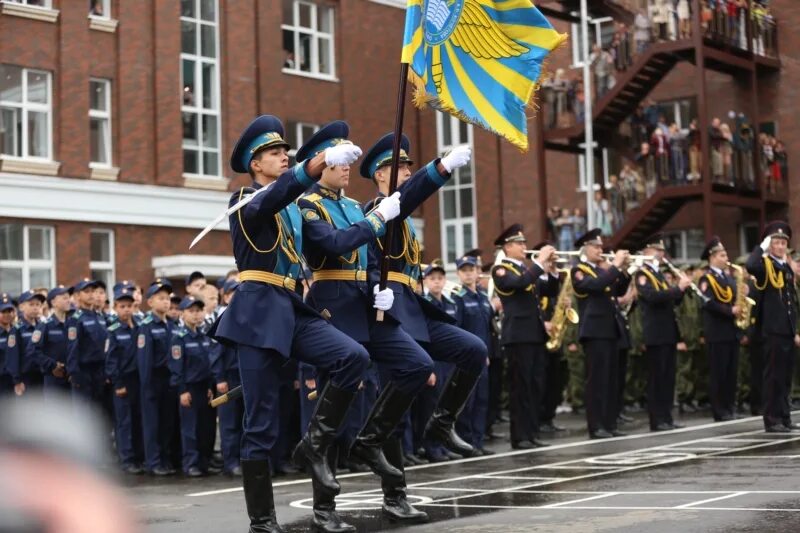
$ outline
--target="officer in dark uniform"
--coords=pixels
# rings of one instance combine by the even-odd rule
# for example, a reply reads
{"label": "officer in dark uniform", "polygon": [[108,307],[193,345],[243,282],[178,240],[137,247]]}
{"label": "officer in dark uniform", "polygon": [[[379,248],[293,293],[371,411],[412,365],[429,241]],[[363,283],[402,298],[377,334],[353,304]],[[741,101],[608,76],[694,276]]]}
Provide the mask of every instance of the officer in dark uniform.
{"label": "officer in dark uniform", "polygon": [[545,324],[540,306],[540,297],[554,297],[558,296],[558,278],[550,275],[542,278],[545,273],[544,265],[554,258],[555,248],[549,245],[542,248],[530,268],[523,263],[526,256],[526,241],[521,224],[514,224],[505,230],[495,241],[495,246],[502,248],[506,258],[492,268],[492,275],[496,293],[501,297],[504,313],[502,325],[501,341],[509,358],[509,402],[511,418],[511,443],[513,449],[527,449],[547,445],[538,439],[540,410],[543,397],[547,358],[545,344],[548,339],[549,322]]}
{"label": "officer in dark uniform", "polygon": [[625,337],[625,324],[619,311],[616,298],[625,294],[630,283],[630,278],[624,268],[629,256],[628,250],[617,250],[611,263],[606,269],[599,266],[604,262],[601,229],[595,227],[577,239],[574,246],[586,256],[570,272],[578,304],[579,320],[579,337],[586,356],[585,404],[588,430],[591,438],[607,438],[623,434],[616,429],[619,412],[619,341]]}
{"label": "officer in dark uniform", "polygon": [[642,254],[654,256],[654,260],[646,263],[636,272],[635,277],[642,317],[644,341],[649,368],[648,385],[648,407],[651,431],[663,431],[683,427],[674,422],[671,410],[674,403],[676,371],[676,349],[680,339],[675,312],[675,308],[681,301],[690,281],[685,275],[681,275],[676,286],[670,287],[660,269],[660,265],[665,253],[665,246],[661,235],[653,235],[644,245]]}
{"label": "officer in dark uniform", "polygon": [[182,466],[184,474],[190,477],[199,477],[208,472],[208,461],[213,450],[204,446],[204,436],[207,432],[206,426],[213,423],[212,413],[207,402],[212,398],[210,360],[212,341],[201,331],[200,326],[204,320],[204,302],[192,296],[185,296],[178,307],[182,312],[183,326],[173,331],[171,342],[171,355],[169,361],[169,367],[171,374],[171,384],[178,390],[180,405],[180,417],[182,452]]}
{"label": "officer in dark uniform", "polygon": [[[242,474],[240,464],[240,444],[242,432],[242,421],[244,414],[243,401],[239,398],[218,406],[219,430],[223,461],[223,473],[240,478]],[[241,384],[238,361],[235,348],[217,342],[212,351],[210,364],[212,373],[216,383],[216,389],[219,394],[225,394]],[[226,280],[223,286],[223,305],[220,315],[230,302],[239,284],[235,279]]]}
{"label": "officer in dark uniform", "polygon": [[122,470],[126,473],[135,475],[143,473],[141,466],[144,457],[143,446],[140,395],[140,382],[137,364],[137,326],[133,319],[133,285],[119,285],[114,292],[114,308],[117,319],[108,329],[108,337],[106,351],[105,371],[113,389],[113,398],[116,448]]}
{"label": "officer in dark uniform", "polygon": [[707,244],[701,255],[701,260],[708,261],[709,265],[708,271],[700,278],[699,289],[709,298],[703,305],[703,326],[705,342],[708,352],[710,374],[709,389],[713,418],[717,421],[726,421],[735,419],[737,371],[740,331],[736,326],[735,321],[742,311],[736,304],[737,293],[735,279],[727,273],[728,254],[719,238],[714,236]]}
{"label": "officer in dark uniform", "polygon": [[747,271],[755,278],[754,285],[760,296],[760,310],[759,315],[764,345],[763,420],[767,432],[783,433],[800,428],[797,424],[792,423],[789,399],[795,347],[800,345],[800,339],[796,327],[798,303],[794,288],[796,267],[787,254],[788,245],[792,235],[791,227],[784,221],[775,221],[766,226],[761,244],[752,250],[746,264]]}
{"label": "officer in dark uniform", "polygon": [[[357,425],[350,453],[350,460],[366,464],[387,483],[393,485],[403,480],[403,472],[387,459],[392,456],[401,463],[403,455],[401,441],[391,435],[432,371],[433,363],[429,355],[394,321],[375,321],[375,308],[388,312],[395,298],[390,287],[375,294],[369,292],[368,270],[378,271],[378,263],[369,263],[368,243],[384,235],[386,223],[401,213],[400,194],[396,193],[382,202],[372,211],[365,214],[358,203],[344,195],[344,189],[349,185],[350,165],[340,165],[323,170],[321,178],[298,200],[303,216],[304,255],[312,272],[313,281],[306,302],[329,319],[332,324],[365,347],[377,365],[384,381],[379,398],[370,397],[375,391],[375,384],[365,377],[365,389],[359,396],[348,426]],[[330,147],[348,143],[349,127],[344,121],[334,121],[315,133],[297,153],[297,161],[306,161]],[[415,510],[407,502],[386,501],[382,510],[394,519],[417,521],[427,518],[426,514]],[[314,522],[317,528],[333,527],[328,517],[334,503],[319,497],[316,502]],[[356,422],[352,419],[365,410],[370,413]],[[417,207],[410,204],[407,210]]]}
{"label": "officer in dark uniform", "polygon": [[51,312],[46,321],[38,323],[29,344],[27,357],[35,361],[43,375],[43,391],[45,395],[56,390],[66,392],[71,388],[67,379],[66,370],[67,342],[67,328],[66,324],[70,308],[70,297],[73,289],[60,285],[48,291],[47,299]]}
{"label": "officer in dark uniform", "polygon": [[283,125],[275,116],[264,115],[254,120],[245,130],[234,148],[230,162],[233,171],[250,174],[253,184],[238,191],[231,197],[229,206],[239,202],[247,195],[253,195],[250,203],[230,215],[230,230],[240,283],[228,309],[222,314],[216,328],[217,340],[237,345],[245,408],[245,418],[241,452],[244,490],[252,531],[279,530],[275,514],[268,456],[277,438],[278,416],[277,394],[280,370],[289,356],[329,372],[329,380],[317,400],[317,406],[306,433],[294,453],[295,460],[308,467],[315,481],[328,493],[337,494],[340,488],[327,462],[327,450],[345,419],[368,361],[368,353],[363,347],[327,322],[294,291],[302,267],[300,258],[303,251],[302,214],[294,200],[319,179],[325,167],[352,164],[362,151],[351,143],[331,146],[309,160],[288,169],[288,144],[283,138]]}
{"label": "officer in dark uniform", "polygon": [[103,315],[95,309],[95,295],[96,281],[85,278],[72,287],[77,296],[78,308],[67,320],[67,356],[66,367],[72,387],[73,396],[88,400],[98,405],[102,405],[105,386],[105,343],[108,335]]}
{"label": "officer in dark uniform", "polygon": [[16,327],[17,331],[17,339],[19,343],[18,358],[10,360],[7,363],[13,378],[17,395],[34,393],[40,389],[43,383],[43,377],[31,346],[35,330],[41,319],[42,306],[46,297],[29,290],[22,293],[17,301],[20,314]]}
{"label": "officer in dark uniform", "polygon": [[14,389],[14,382],[11,373],[8,368],[8,361],[18,359],[19,357],[19,345],[17,339],[16,329],[13,324],[15,308],[14,303],[10,296],[6,293],[0,293],[0,395],[9,394],[13,393]]}
{"label": "officer in dark uniform", "polygon": [[[461,288],[451,295],[457,306],[457,321],[462,328],[480,338],[487,347],[487,351],[492,349],[492,323],[494,311],[486,293],[478,283],[480,271],[479,250],[473,250],[455,261]],[[457,429],[473,447],[476,455],[490,455],[494,453],[484,447],[484,438],[486,429],[489,395],[489,367],[486,367],[458,420]],[[469,255],[477,251],[477,255]]]}
{"label": "officer in dark uniform", "polygon": [[168,281],[159,278],[152,283],[145,292],[145,297],[150,310],[139,325],[137,339],[137,361],[141,390],[142,425],[145,457],[145,470],[153,475],[160,476],[170,475],[175,473],[171,460],[171,442],[176,420],[176,409],[177,401],[175,391],[170,386],[170,373],[168,365],[172,332],[175,327],[167,317],[172,289]]}

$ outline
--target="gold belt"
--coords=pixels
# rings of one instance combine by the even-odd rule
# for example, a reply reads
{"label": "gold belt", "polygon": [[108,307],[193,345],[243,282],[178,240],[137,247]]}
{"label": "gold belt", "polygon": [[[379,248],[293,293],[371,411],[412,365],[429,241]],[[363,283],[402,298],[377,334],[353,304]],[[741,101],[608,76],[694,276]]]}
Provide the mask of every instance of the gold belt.
{"label": "gold belt", "polygon": [[366,271],[360,270],[321,270],[313,272],[313,280],[315,281],[367,281]]}
{"label": "gold belt", "polygon": [[296,287],[296,280],[290,277],[286,277],[276,274],[264,271],[254,270],[246,270],[239,273],[239,279],[241,282],[248,281],[254,281],[261,282],[276,286],[283,287],[292,291],[294,291]]}
{"label": "gold belt", "polygon": [[392,281],[400,283],[408,286],[412,288],[412,290],[416,290],[418,284],[417,280],[414,279],[407,275],[401,273],[395,272],[390,271],[387,276],[388,281]]}

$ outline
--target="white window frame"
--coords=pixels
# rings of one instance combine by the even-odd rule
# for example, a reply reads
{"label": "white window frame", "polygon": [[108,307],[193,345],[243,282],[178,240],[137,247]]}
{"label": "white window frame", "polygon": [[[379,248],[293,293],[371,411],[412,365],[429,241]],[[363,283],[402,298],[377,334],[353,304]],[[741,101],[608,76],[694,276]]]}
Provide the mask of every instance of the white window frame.
{"label": "white window frame", "polygon": [[2,2],[7,3],[11,3],[24,5],[28,7],[34,8],[45,9],[52,9],[52,0],[43,0],[43,5],[31,4],[29,0],[2,0]]}
{"label": "white window frame", "polygon": [[[53,161],[53,129],[52,106],[52,76],[49,71],[20,67],[22,72],[21,77],[21,90],[22,102],[16,102],[0,100],[0,107],[12,107],[21,111],[22,128],[20,138],[16,141],[21,143],[21,156],[0,153],[0,157],[7,159],[20,160],[26,160],[48,162]],[[35,156],[30,155],[28,124],[28,112],[45,112],[47,117],[47,157]],[[46,75],[47,92],[47,104],[27,102],[28,83],[27,79],[29,73],[37,73]],[[19,67],[18,65],[4,64],[6,66],[14,66]]]}
{"label": "white window frame", "polygon": [[[23,254],[21,260],[0,260],[0,269],[18,269],[22,271],[22,290],[25,291],[31,289],[30,276],[31,269],[49,269],[50,273],[50,286],[55,285],[55,267],[56,263],[55,234],[55,230],[54,226],[18,224],[10,223],[13,225],[18,225],[23,227]],[[30,241],[29,234],[32,229],[44,230],[49,232],[50,255],[51,259],[30,259]]]}
{"label": "white window frame", "polygon": [[761,225],[757,222],[744,222],[739,225],[739,245],[740,255],[748,254],[751,250],[748,246],[746,240],[746,230],[754,228],[756,230],[756,234],[758,234],[758,230]]}
{"label": "white window frame", "polygon": [[[335,7],[328,5],[322,5],[306,0],[292,0],[292,24],[281,24],[281,31],[291,31],[293,35],[293,41],[295,60],[295,67],[283,67],[282,72],[289,74],[311,77],[331,81],[339,81],[336,77],[335,28]],[[310,70],[306,71],[299,68],[300,33],[310,36],[311,51]],[[330,44],[328,61],[331,67],[329,73],[320,72],[319,42],[321,38],[329,40]],[[318,8],[327,9],[331,30],[329,34],[318,29]],[[300,5],[309,6],[311,14],[311,28],[300,25]]]}
{"label": "white window frame", "polygon": [[89,12],[89,17],[98,19],[111,20],[111,0],[100,0],[102,5],[103,15],[96,15]]}
{"label": "white window frame", "polygon": [[[570,39],[572,47],[572,63],[569,67],[575,69],[584,67],[582,55],[581,23],[572,23],[571,28]],[[602,33],[601,29],[602,25],[609,22],[614,23],[613,17],[602,17],[594,19],[589,17],[590,34],[592,30],[591,26],[594,25],[594,34],[595,38],[593,43],[589,46],[589,53],[592,54],[592,45],[597,44],[602,47]],[[571,15],[579,17],[581,13],[572,12]]]}
{"label": "white window frame", "polygon": [[[477,240],[478,230],[477,226],[476,179],[474,159],[469,162],[471,173],[471,184],[459,184],[459,169],[455,170],[453,176],[439,191],[439,211],[441,255],[449,271],[455,268],[455,264],[448,255],[448,243],[447,230],[451,227],[455,228],[455,258],[460,257],[466,250],[477,247]],[[437,152],[442,155],[457,146],[468,144],[471,148],[473,144],[473,128],[472,124],[467,124],[467,140],[460,139],[460,127],[461,121],[454,117],[437,112],[436,119]],[[455,191],[455,211],[458,216],[450,219],[445,218],[445,191]],[[461,216],[461,196],[460,192],[465,189],[471,189],[472,216]],[[451,144],[445,144],[443,136],[444,120],[450,120],[451,138]],[[464,227],[471,224],[471,245],[464,244]]]}
{"label": "white window frame", "polygon": [[[195,54],[180,52],[179,67],[182,77],[184,60],[194,61],[194,105],[189,106],[181,102],[181,121],[184,113],[191,113],[197,117],[197,145],[187,144],[182,137],[182,151],[181,155],[183,161],[183,150],[192,150],[198,152],[198,166],[200,173],[183,172],[184,177],[193,178],[222,179],[222,146],[221,133],[222,129],[221,112],[220,45],[219,0],[215,0],[215,18],[213,22],[201,18],[201,10],[200,0],[193,0],[195,4],[195,17],[180,16],[180,23],[188,22],[196,25],[196,31]],[[215,77],[214,84],[215,100],[213,108],[203,108],[203,65],[210,65],[214,67]],[[203,146],[203,115],[215,116],[216,120],[216,149]],[[215,30],[214,44],[215,48],[215,57],[202,56],[202,26],[213,26]],[[203,155],[207,152],[217,152],[217,169],[205,169]],[[184,87],[183,79],[180,86]]]}
{"label": "white window frame", "polygon": [[321,127],[320,125],[306,122],[297,122],[287,121],[287,125],[294,125],[294,139],[298,140],[297,146],[292,146],[287,155],[291,158],[295,158],[296,155],[299,149],[308,139],[303,138],[303,128],[312,128],[315,134]]}
{"label": "white window frame", "polygon": [[105,105],[106,111],[103,111],[89,108],[89,119],[96,119],[105,120],[107,124],[105,131],[106,163],[91,161],[89,164],[90,168],[113,168],[113,149],[112,144],[113,140],[112,129],[112,114],[111,81],[106,79],[96,78],[90,78],[90,90],[91,88],[91,82],[104,84],[105,94]]}
{"label": "white window frame", "polygon": [[[577,189],[577,192],[587,192],[587,182],[585,156],[584,154],[578,154],[578,175],[579,181]],[[601,152],[602,156],[602,163],[603,181],[606,188],[610,187],[609,177],[610,173],[609,153],[607,148],[602,148]],[[585,143],[582,143],[578,146],[582,148],[586,147]],[[599,184],[595,182],[595,189],[599,189]],[[594,143],[595,148],[598,147],[597,143]]]}
{"label": "white window frame", "polygon": [[109,271],[110,275],[108,287],[109,291],[113,287],[116,278],[115,274],[115,238],[114,231],[110,229],[90,229],[90,240],[92,234],[103,234],[108,236],[109,252],[109,261],[94,261],[91,257],[91,245],[90,248],[90,257],[89,268],[90,272],[95,271]]}

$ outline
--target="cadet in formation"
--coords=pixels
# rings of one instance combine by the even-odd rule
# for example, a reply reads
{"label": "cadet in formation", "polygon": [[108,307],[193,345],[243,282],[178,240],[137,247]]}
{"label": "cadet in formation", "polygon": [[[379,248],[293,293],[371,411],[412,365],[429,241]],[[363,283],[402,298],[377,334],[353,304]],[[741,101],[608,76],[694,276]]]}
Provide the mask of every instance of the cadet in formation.
{"label": "cadet in formation", "polygon": [[47,301],[51,311],[50,317],[37,325],[30,343],[28,357],[35,361],[43,374],[43,391],[46,396],[56,390],[67,393],[70,389],[70,385],[67,379],[66,370],[67,344],[67,328],[66,324],[71,305],[70,298],[73,289],[59,285],[48,292]]}

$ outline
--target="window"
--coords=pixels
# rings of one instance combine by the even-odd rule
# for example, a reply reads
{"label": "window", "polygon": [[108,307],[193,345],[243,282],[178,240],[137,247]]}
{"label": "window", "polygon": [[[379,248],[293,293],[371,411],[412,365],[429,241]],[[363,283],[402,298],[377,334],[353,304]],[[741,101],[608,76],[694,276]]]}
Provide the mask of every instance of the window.
{"label": "window", "polygon": [[89,0],[89,15],[93,17],[109,19],[111,18],[111,0]]}
{"label": "window", "polygon": [[[603,147],[601,159],[594,158],[595,162],[594,175],[595,188],[599,186],[599,178],[602,178],[606,187],[610,186],[609,177],[610,172],[609,157],[609,150]],[[585,161],[585,155],[579,153],[578,158],[578,175],[579,181],[577,190],[585,192],[587,189],[587,175]],[[585,143],[581,143],[578,147],[585,149]]]}
{"label": "window", "polygon": [[682,130],[688,130],[692,120],[698,117],[696,102],[695,98],[680,99],[660,102],[658,104],[668,126],[674,122]]}
{"label": "window", "polygon": [[90,107],[89,114],[90,136],[90,160],[92,165],[110,167],[112,163],[111,146],[111,105],[110,84],[109,80],[91,79],[90,84]]}
{"label": "window", "polygon": [[283,25],[284,72],[311,74],[320,77],[335,78],[334,31],[334,8],[309,2],[297,0],[283,0]]}
{"label": "window", "polygon": [[[477,240],[477,224],[474,207],[475,203],[474,167],[472,163],[454,171],[453,176],[440,190],[440,219],[442,252],[448,265],[454,266],[456,259],[467,250],[475,248]],[[442,155],[457,146],[467,144],[472,145],[473,139],[472,126],[448,115],[437,113],[437,140],[438,152]]]}
{"label": "window", "polygon": [[295,156],[298,150],[314,133],[320,129],[320,126],[313,124],[289,121],[286,124],[285,139],[290,145],[291,148],[288,153],[290,159],[289,166],[296,164]]}
{"label": "window", "polygon": [[1,0],[9,3],[16,3],[30,6],[46,8],[52,8],[52,0]]}
{"label": "window", "polygon": [[183,146],[183,171],[186,175],[217,177],[221,175],[220,156],[220,124],[218,20],[217,0],[181,0],[181,33],[182,51],[181,55]]}
{"label": "window", "polygon": [[705,246],[704,230],[697,228],[692,229],[667,232],[663,234],[666,247],[667,256],[679,261],[695,260],[699,258]]}
{"label": "window", "polygon": [[[600,45],[603,48],[607,48],[611,44],[615,30],[614,23],[614,19],[610,17],[606,17],[594,19],[590,17],[589,22],[589,54],[594,44]],[[578,23],[571,24],[572,62],[572,68],[576,68],[583,67],[584,58],[583,53],[583,43],[582,26]],[[574,12],[571,15],[580,17],[580,13]]]}
{"label": "window", "polygon": [[762,241],[760,227],[758,222],[747,222],[741,224],[739,227],[739,241],[740,255],[749,254],[752,249]]}
{"label": "window", "polygon": [[14,295],[18,294],[33,287],[50,287],[54,286],[55,270],[55,264],[54,231],[52,227],[40,226],[30,226],[18,224],[0,224],[0,287],[2,291]]}
{"label": "window", "polygon": [[93,229],[90,233],[91,240],[90,247],[90,275],[92,279],[103,281],[109,289],[113,286],[115,277],[114,246],[114,234],[112,230],[107,230]]}
{"label": "window", "polygon": [[47,159],[52,159],[51,85],[50,74],[47,72],[29,69],[11,65],[0,65],[0,153],[13,157]]}

